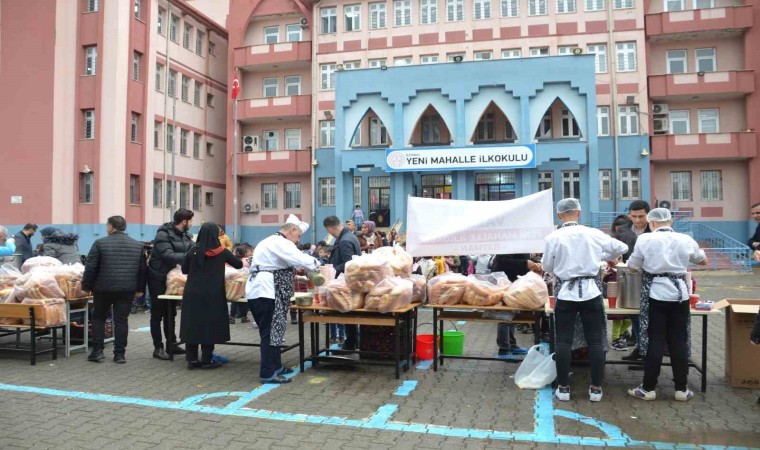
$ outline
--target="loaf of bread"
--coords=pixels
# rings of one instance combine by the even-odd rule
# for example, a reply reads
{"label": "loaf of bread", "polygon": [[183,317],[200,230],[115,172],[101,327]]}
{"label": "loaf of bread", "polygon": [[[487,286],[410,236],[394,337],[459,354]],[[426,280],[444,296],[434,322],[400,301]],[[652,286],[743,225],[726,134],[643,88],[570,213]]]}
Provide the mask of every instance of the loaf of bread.
{"label": "loaf of bread", "polygon": [[427,289],[428,303],[436,305],[454,305],[462,303],[464,293],[469,282],[466,276],[455,273],[448,273],[436,276],[427,282]]}
{"label": "loaf of bread", "polygon": [[528,272],[527,274],[518,278],[505,292],[503,296],[503,301],[506,306],[517,309],[532,310],[542,308],[549,299],[547,286],[541,277],[533,272]]}
{"label": "loaf of bread", "polygon": [[5,264],[0,267],[0,288],[14,285],[16,281],[22,274],[17,268],[9,264]]}
{"label": "loaf of bread", "polygon": [[18,278],[14,286],[16,298],[25,299],[29,298],[33,299],[64,298],[64,292],[59,286],[55,278],[55,273],[46,267],[38,267],[33,269],[29,272]]}
{"label": "loaf of bread", "polygon": [[412,271],[413,259],[411,255],[405,251],[402,247],[396,245],[392,247],[387,246],[375,249],[372,253],[373,256],[381,258],[388,262],[395,276],[406,278],[410,278]]}
{"label": "loaf of bread", "polygon": [[364,308],[365,302],[365,294],[361,292],[352,292],[347,285],[345,279],[343,277],[330,281],[323,286],[323,291],[325,295],[326,302],[328,306],[340,312],[345,313],[354,310]]}
{"label": "loaf of bread", "polygon": [[377,285],[367,294],[365,304],[365,309],[386,313],[406,306],[411,303],[413,287],[413,281],[398,277],[392,277],[384,280]]}
{"label": "loaf of bread", "polygon": [[387,261],[372,254],[365,254],[367,255],[356,256],[345,265],[345,278],[347,286],[353,291],[358,292],[367,293],[383,280],[393,275],[391,267]]}
{"label": "loaf of bread", "polygon": [[30,258],[25,261],[22,266],[22,272],[26,273],[30,272],[33,268],[38,267],[57,267],[63,264],[57,259],[52,257],[46,256],[39,256]]}
{"label": "loaf of bread", "polygon": [[427,281],[424,275],[413,274],[408,278],[412,281],[413,285],[412,297],[411,301],[414,303],[424,303],[427,299]]}
{"label": "loaf of bread", "polygon": [[225,270],[225,294],[227,300],[236,300],[245,297],[245,288],[248,276],[247,269],[235,269],[226,265]]}
{"label": "loaf of bread", "polygon": [[[66,324],[65,301],[61,298],[45,298],[45,299],[29,298],[22,300],[21,304],[38,305],[42,305],[41,311],[41,315],[35,315],[35,326],[39,327],[56,326]],[[31,324],[29,319],[24,319],[22,323],[29,325]]]}
{"label": "loaf of bread", "polygon": [[478,306],[493,306],[502,302],[503,296],[506,288],[492,284],[486,281],[480,281],[476,279],[472,279],[466,287],[463,297],[463,302],[469,305]]}
{"label": "loaf of bread", "polygon": [[166,295],[175,295],[179,296],[183,295],[185,286],[187,279],[187,275],[183,274],[179,265],[167,273],[167,277],[166,286]]}
{"label": "loaf of bread", "polygon": [[72,299],[84,297],[88,294],[82,291],[81,284],[85,267],[79,263],[69,265],[63,265],[59,267],[51,268],[54,273],[55,280],[64,294],[64,299]]}

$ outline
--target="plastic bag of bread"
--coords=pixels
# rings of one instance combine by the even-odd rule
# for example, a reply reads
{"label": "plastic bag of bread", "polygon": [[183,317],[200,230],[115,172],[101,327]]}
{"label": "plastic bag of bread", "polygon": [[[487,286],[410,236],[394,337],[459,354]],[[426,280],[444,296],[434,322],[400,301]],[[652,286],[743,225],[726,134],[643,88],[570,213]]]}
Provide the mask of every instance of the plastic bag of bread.
{"label": "plastic bag of bread", "polygon": [[84,266],[79,263],[68,265],[63,265],[54,269],[54,278],[64,294],[64,299],[73,299],[88,296],[84,291],[83,293],[81,286],[84,270]]}
{"label": "plastic bag of bread", "polygon": [[427,299],[427,281],[424,275],[413,274],[408,278],[413,282],[412,300],[411,300],[414,304],[419,302],[424,303]]}
{"label": "plastic bag of bread", "polygon": [[5,264],[0,267],[0,288],[7,286],[14,286],[15,282],[22,274],[15,266],[9,264]]}
{"label": "plastic bag of bread", "polygon": [[245,287],[248,275],[247,269],[240,269],[240,270],[227,266],[225,269],[225,292],[227,300],[236,300],[245,297]]}
{"label": "plastic bag of bread", "polygon": [[64,298],[64,293],[59,286],[55,278],[54,272],[45,267],[37,267],[17,279],[16,284],[14,285],[16,297],[22,299],[30,298],[33,299],[59,298]]}
{"label": "plastic bag of bread", "polygon": [[376,285],[367,295],[365,301],[365,309],[386,313],[404,307],[411,303],[413,288],[413,281],[399,277],[387,278]]}
{"label": "plastic bag of bread", "polygon": [[463,295],[463,302],[469,305],[478,306],[493,306],[498,304],[502,301],[506,288],[489,282],[479,280],[473,277],[469,277],[471,279],[467,286]]}
{"label": "plastic bag of bread", "polygon": [[[15,295],[15,289],[11,287],[12,288],[6,288],[0,291],[0,303],[19,303]],[[21,319],[15,318],[6,318],[0,317],[0,325],[13,325],[21,323]]]}
{"label": "plastic bag of bread", "polygon": [[181,270],[181,266],[178,266],[168,272],[167,276],[166,287],[165,295],[174,295],[179,296],[183,295],[185,286],[187,279],[187,275],[183,274]]}
{"label": "plastic bag of bread", "polygon": [[[31,305],[42,305],[42,308],[35,310],[35,325],[37,327],[58,326],[66,323],[65,302],[62,298],[46,298],[42,299],[30,298],[26,298],[20,303]],[[23,319],[24,324],[30,325],[30,319]],[[41,310],[41,315],[36,315],[36,313]]]}
{"label": "plastic bag of bread", "polygon": [[469,281],[466,276],[456,273],[447,273],[433,277],[427,283],[427,295],[429,304],[440,305],[453,305],[460,304]]}
{"label": "plastic bag of bread", "polygon": [[391,267],[387,261],[377,256],[373,253],[359,256],[354,256],[352,260],[346,263],[345,268],[345,278],[347,286],[353,291],[367,293],[383,280],[393,275]]}
{"label": "plastic bag of bread", "polygon": [[52,257],[46,256],[39,256],[30,258],[25,261],[22,266],[22,272],[26,273],[30,272],[33,268],[40,267],[57,267],[63,264],[57,259]]}
{"label": "plastic bag of bread", "polygon": [[540,308],[544,306],[549,298],[547,285],[540,276],[533,272],[529,272],[525,275],[521,276],[508,288],[504,294],[503,299],[505,305],[517,309],[532,310]]}
{"label": "plastic bag of bread", "polygon": [[322,287],[327,305],[328,306],[340,312],[345,313],[353,310],[365,308],[365,293],[353,291],[347,286],[345,278],[341,277],[328,282]]}
{"label": "plastic bag of bread", "polygon": [[412,273],[413,257],[401,247],[397,245],[392,246],[381,247],[373,250],[372,255],[382,258],[388,262],[395,276],[406,278],[410,277]]}

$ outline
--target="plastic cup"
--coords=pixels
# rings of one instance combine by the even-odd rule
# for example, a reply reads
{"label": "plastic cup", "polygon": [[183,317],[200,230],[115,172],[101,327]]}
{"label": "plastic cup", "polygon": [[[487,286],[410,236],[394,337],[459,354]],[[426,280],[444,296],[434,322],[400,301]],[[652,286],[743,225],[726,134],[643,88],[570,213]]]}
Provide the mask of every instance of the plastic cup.
{"label": "plastic cup", "polygon": [[554,296],[550,296],[549,299],[550,308],[553,309],[554,309],[555,305],[555,300]]}
{"label": "plastic cup", "polygon": [[608,305],[610,309],[615,309],[617,306],[617,297],[608,297]]}
{"label": "plastic cup", "polygon": [[695,309],[696,305],[700,298],[700,295],[696,294],[691,294],[689,297],[690,308]]}

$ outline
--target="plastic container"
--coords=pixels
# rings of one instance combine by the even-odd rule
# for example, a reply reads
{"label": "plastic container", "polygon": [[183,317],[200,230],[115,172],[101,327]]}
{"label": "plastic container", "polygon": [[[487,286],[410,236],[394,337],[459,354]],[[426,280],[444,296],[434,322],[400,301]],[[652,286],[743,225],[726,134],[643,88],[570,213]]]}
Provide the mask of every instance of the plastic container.
{"label": "plastic container", "polygon": [[429,334],[418,334],[416,338],[416,354],[418,359],[423,360],[429,360],[433,359],[434,347],[433,335]]}
{"label": "plastic container", "polygon": [[461,356],[463,353],[464,341],[465,333],[459,331],[452,330],[448,331],[443,331],[443,351],[444,355],[457,356]]}
{"label": "plastic container", "polygon": [[696,307],[697,301],[698,303],[700,299],[700,295],[696,294],[691,294],[689,297],[690,308],[695,309]]}

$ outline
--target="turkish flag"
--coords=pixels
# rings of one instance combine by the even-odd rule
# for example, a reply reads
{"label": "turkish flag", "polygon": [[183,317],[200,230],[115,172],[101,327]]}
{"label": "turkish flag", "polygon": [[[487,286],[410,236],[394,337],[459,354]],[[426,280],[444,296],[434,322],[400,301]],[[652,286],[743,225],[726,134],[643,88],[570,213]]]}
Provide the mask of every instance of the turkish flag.
{"label": "turkish flag", "polygon": [[234,100],[237,98],[240,92],[240,84],[237,75],[235,74],[232,84],[231,94],[231,98]]}

